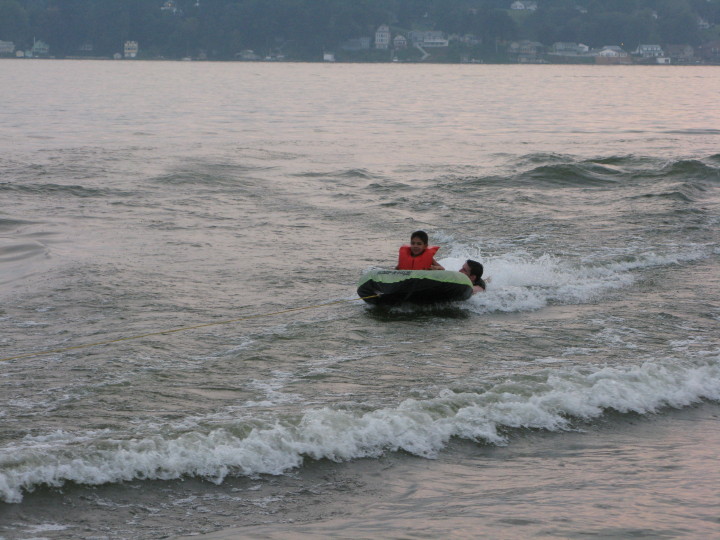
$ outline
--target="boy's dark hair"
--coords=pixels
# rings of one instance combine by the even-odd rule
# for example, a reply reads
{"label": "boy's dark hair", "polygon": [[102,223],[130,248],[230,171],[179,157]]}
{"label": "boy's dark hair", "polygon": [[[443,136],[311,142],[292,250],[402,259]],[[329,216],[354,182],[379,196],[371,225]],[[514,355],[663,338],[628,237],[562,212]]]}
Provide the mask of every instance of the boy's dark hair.
{"label": "boy's dark hair", "polygon": [[471,274],[475,275],[477,279],[481,278],[484,271],[483,265],[477,261],[471,260],[466,261],[471,272]]}
{"label": "boy's dark hair", "polygon": [[429,238],[427,233],[421,230],[417,231],[416,231],[411,234],[411,240],[415,238],[418,238],[422,240],[424,244],[428,244],[429,242]]}

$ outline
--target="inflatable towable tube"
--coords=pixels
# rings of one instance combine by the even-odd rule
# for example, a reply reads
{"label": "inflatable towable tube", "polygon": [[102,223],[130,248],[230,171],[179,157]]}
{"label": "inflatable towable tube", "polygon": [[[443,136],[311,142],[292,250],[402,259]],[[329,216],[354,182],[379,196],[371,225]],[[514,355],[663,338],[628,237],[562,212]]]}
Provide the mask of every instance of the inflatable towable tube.
{"label": "inflatable towable tube", "polygon": [[357,294],[368,303],[386,305],[407,302],[423,304],[466,300],[472,296],[473,288],[470,279],[465,275],[459,272],[450,271],[418,270],[377,270],[366,273],[362,276],[358,284]]}

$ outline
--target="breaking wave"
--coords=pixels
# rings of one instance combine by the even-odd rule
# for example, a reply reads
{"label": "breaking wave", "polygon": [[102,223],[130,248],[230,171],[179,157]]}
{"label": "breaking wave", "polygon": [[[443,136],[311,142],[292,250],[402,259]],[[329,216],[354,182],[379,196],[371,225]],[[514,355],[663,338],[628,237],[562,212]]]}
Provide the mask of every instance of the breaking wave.
{"label": "breaking wave", "polygon": [[716,352],[694,363],[670,360],[620,368],[613,367],[550,369],[504,381],[477,385],[476,390],[443,390],[430,399],[407,399],[396,406],[372,410],[310,409],[299,415],[250,420],[230,418],[220,421],[187,420],[179,425],[145,426],[145,432],[121,435],[110,430],[78,432],[59,431],[43,436],[28,436],[3,448],[0,475],[0,498],[6,502],[20,503],[24,494],[44,485],[58,487],[68,482],[91,485],[137,480],[169,480],[194,475],[220,483],[229,475],[254,476],[261,474],[278,475],[302,466],[306,459],[342,461],[380,456],[388,452],[404,451],[427,459],[437,456],[453,437],[485,444],[508,444],[519,429],[558,431],[574,429],[609,412],[649,414],[667,407],[681,408],[704,400],[720,400],[720,359]]}

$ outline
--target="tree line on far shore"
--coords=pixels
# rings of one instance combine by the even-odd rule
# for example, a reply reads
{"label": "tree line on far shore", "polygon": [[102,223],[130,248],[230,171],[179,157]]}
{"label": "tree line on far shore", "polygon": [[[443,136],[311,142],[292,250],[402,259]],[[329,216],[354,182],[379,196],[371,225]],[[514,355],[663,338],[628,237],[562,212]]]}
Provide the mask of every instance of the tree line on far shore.
{"label": "tree line on far shore", "polygon": [[0,0],[0,40],[13,42],[17,49],[30,48],[36,38],[50,45],[50,55],[57,57],[80,56],[109,57],[121,51],[124,41],[133,40],[140,44],[140,57],[153,58],[203,57],[220,60],[236,58],[242,50],[252,50],[263,56],[276,54],[291,60],[318,60],[324,51],[339,49],[348,40],[365,36],[372,39],[379,24],[388,24],[395,33],[417,30],[437,30],[449,35],[471,35],[477,37],[472,55],[481,57],[501,54],[503,49],[497,45],[514,40],[526,39],[549,45],[556,42],[578,42],[593,47],[617,44],[630,51],[642,43],[699,45],[720,38],[720,0],[538,0],[524,3],[537,9],[511,9],[512,0]]}

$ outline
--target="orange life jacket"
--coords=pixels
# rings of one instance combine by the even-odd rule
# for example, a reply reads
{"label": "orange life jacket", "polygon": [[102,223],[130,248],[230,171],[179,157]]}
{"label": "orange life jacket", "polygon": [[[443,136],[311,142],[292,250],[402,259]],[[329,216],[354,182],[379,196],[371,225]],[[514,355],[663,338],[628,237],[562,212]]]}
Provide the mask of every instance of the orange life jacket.
{"label": "orange life jacket", "polygon": [[419,256],[413,256],[409,245],[404,245],[399,250],[398,266],[397,267],[398,270],[429,270],[433,262],[434,256],[439,249],[439,246],[428,246]]}

